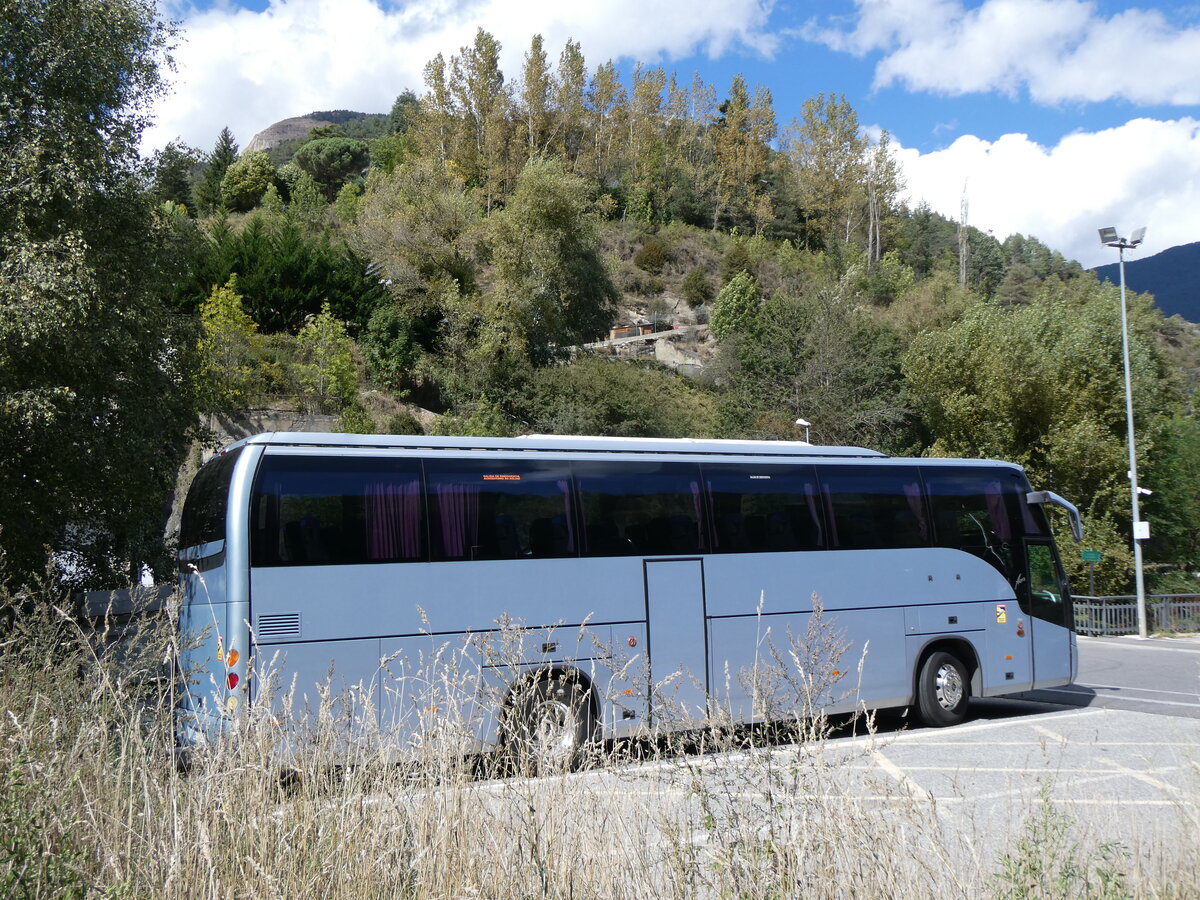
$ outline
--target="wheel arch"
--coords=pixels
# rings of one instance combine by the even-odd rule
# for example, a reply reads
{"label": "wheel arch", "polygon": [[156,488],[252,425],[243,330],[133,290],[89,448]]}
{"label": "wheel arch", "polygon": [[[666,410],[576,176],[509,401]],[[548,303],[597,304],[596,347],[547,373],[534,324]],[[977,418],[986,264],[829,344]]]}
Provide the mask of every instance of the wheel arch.
{"label": "wheel arch", "polygon": [[934,636],[924,645],[916,656],[911,673],[911,694],[915,702],[919,688],[920,675],[926,659],[934,653],[941,651],[951,653],[962,661],[969,671],[969,684],[970,696],[977,697],[982,695],[982,680],[981,663],[975,646],[964,636]]}
{"label": "wheel arch", "polygon": [[577,666],[565,663],[557,663],[531,667],[519,674],[509,686],[505,696],[502,713],[505,718],[512,713],[516,705],[527,690],[542,682],[560,681],[574,684],[586,693],[598,736],[602,736],[603,728],[600,705],[593,678]]}

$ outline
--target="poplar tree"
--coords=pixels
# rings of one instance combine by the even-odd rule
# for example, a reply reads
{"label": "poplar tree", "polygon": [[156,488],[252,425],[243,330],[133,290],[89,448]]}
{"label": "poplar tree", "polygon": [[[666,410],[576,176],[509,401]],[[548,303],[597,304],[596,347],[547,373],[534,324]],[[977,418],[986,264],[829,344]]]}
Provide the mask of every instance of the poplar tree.
{"label": "poplar tree", "polygon": [[589,116],[590,141],[588,170],[604,190],[615,185],[616,160],[617,152],[615,146],[627,112],[626,92],[620,80],[620,75],[611,59],[597,67],[590,81],[587,93]]}
{"label": "poplar tree", "polygon": [[569,171],[577,172],[579,161],[584,148],[585,132],[585,94],[587,83],[585,61],[578,42],[568,40],[560,55],[557,68],[556,99],[557,112],[560,119],[557,135],[558,152]]}
{"label": "poplar tree", "polygon": [[868,142],[861,132],[856,112],[843,96],[822,94],[804,101],[802,121],[793,121],[791,132],[793,140],[791,152],[801,193],[801,201],[820,241],[829,249],[852,242],[862,224],[864,216]]}
{"label": "poplar tree", "polygon": [[541,34],[534,34],[530,48],[525,55],[518,95],[517,113],[520,120],[522,138],[528,157],[547,154],[554,135],[553,114],[554,80],[550,70]]}

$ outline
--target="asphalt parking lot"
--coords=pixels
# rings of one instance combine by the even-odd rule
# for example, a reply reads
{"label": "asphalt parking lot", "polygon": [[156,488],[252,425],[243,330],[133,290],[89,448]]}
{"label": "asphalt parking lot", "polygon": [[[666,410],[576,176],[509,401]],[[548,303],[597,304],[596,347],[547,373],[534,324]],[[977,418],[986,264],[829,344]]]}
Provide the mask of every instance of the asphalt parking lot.
{"label": "asphalt parking lot", "polygon": [[[585,781],[588,794],[614,818],[645,823],[644,841],[661,840],[662,823],[702,821],[706,796],[721,796],[727,814],[740,802],[771,815],[772,794],[791,778],[787,803],[794,806],[816,791],[825,796],[825,815],[841,806],[882,814],[902,828],[918,822],[916,840],[947,862],[993,872],[997,853],[1011,851],[1040,812],[1051,809],[1071,822],[1070,840],[1089,847],[1115,842],[1148,867],[1156,853],[1194,844],[1200,824],[1200,641],[1134,643],[1081,640],[1081,681],[1066,692],[1040,692],[1018,698],[975,700],[968,722],[946,729],[911,727],[904,721],[886,720],[874,735],[835,734],[812,745],[782,744],[752,751],[687,755],[643,764],[615,765],[565,777]],[[713,836],[693,832],[694,841],[712,841]],[[796,778],[809,780],[796,788]]]}

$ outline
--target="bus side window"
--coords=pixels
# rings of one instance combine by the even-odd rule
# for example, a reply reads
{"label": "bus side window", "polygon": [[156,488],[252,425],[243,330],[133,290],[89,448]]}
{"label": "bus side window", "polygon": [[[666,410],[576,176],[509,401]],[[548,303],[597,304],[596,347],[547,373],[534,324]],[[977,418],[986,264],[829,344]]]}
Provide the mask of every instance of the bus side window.
{"label": "bus side window", "polygon": [[828,511],[832,518],[830,526],[831,547],[839,549],[884,549],[930,546],[932,530],[919,471],[913,466],[877,467],[823,466],[818,468],[818,475]]}
{"label": "bus side window", "polygon": [[996,469],[922,467],[933,510],[936,545],[966,551],[995,567],[1017,591],[1020,581],[1017,547],[1023,524],[1015,509],[1018,497],[1014,470]]}
{"label": "bus side window", "polygon": [[707,545],[705,520],[702,504],[700,471],[698,465],[681,463],[611,463],[584,461],[574,466],[581,501],[586,541],[584,552],[587,556],[680,555],[704,552]]}
{"label": "bus side window", "polygon": [[577,554],[570,470],[565,462],[459,459],[435,459],[426,463],[427,492],[430,511],[431,541],[434,561],[569,557]]}
{"label": "bus side window", "polygon": [[703,471],[714,523],[714,553],[814,550],[823,547],[823,524],[814,469],[807,465],[767,465],[743,466],[705,463]]}

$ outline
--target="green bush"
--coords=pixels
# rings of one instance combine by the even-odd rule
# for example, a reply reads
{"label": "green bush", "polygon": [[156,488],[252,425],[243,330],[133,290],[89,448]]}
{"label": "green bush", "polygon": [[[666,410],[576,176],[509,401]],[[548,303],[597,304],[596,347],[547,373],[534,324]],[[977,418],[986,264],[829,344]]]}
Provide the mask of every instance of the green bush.
{"label": "green bush", "polygon": [[653,275],[660,275],[669,258],[669,249],[663,240],[657,236],[649,236],[634,257],[634,264]]}
{"label": "green bush", "polygon": [[389,415],[385,423],[383,433],[394,435],[419,435],[424,434],[424,430],[419,420],[410,411],[402,410]]}
{"label": "green bush", "polygon": [[693,309],[712,300],[714,295],[714,289],[705,271],[698,267],[692,269],[684,279],[681,286],[681,290],[685,299]]}

